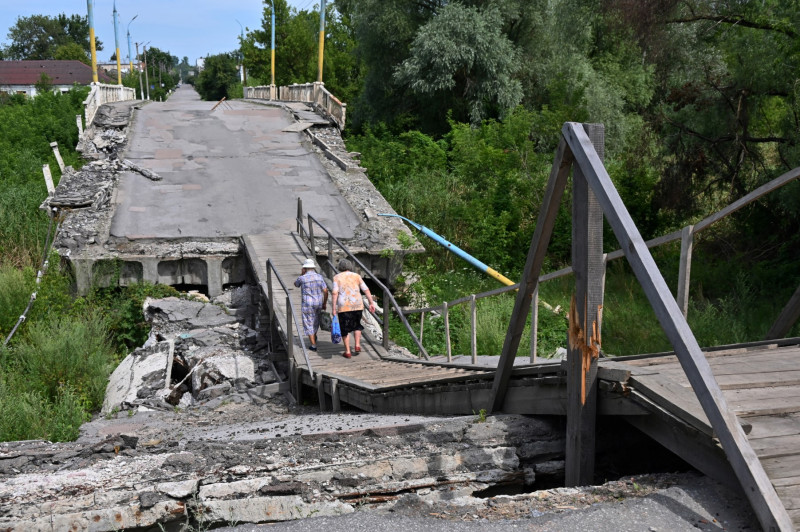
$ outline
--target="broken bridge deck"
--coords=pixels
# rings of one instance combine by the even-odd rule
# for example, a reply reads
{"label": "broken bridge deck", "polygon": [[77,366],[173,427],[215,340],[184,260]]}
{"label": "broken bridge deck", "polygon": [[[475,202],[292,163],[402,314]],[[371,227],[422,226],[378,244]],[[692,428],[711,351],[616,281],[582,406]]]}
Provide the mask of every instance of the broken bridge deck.
{"label": "broken bridge deck", "polygon": [[[343,346],[331,343],[327,332],[318,336],[319,351],[306,351],[314,376],[309,371],[300,344],[298,326],[291,327],[295,365],[301,370],[300,383],[317,391],[321,407],[337,409],[342,402],[370,412],[460,415],[478,412],[489,404],[495,368],[476,365],[427,361],[392,356],[381,344],[364,334],[361,353],[348,360],[343,357]],[[745,344],[707,351],[706,356],[728,402],[738,418],[796,527],[800,526],[800,352],[800,338],[767,343]],[[600,363],[598,409],[599,414],[623,416],[632,424],[709,476],[738,484],[721,447],[675,355],[661,354],[602,359]],[[502,412],[534,415],[567,415],[566,368],[559,362],[514,367]],[[257,279],[266,282],[266,262],[269,257],[287,288],[298,318],[300,310],[300,290],[293,285],[309,252],[294,232],[286,230],[242,237]],[[286,305],[282,291],[276,294],[275,315],[284,343],[287,339]]]}

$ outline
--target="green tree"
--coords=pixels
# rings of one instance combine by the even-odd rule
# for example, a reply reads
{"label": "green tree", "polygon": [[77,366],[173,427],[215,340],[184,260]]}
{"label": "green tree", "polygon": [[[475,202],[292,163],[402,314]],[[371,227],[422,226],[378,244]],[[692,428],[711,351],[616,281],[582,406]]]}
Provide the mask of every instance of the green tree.
{"label": "green tree", "polygon": [[91,65],[91,59],[84,49],[78,44],[74,42],[71,42],[57,46],[54,51],[54,59],[59,60],[78,60],[87,65]]}
{"label": "green tree", "polygon": [[470,120],[477,124],[485,117],[496,115],[502,116],[522,100],[521,83],[513,77],[519,61],[519,54],[511,42],[501,31],[502,19],[498,9],[490,8],[482,10],[454,3],[446,6],[432,19],[418,31],[411,45],[410,56],[397,67],[394,74],[395,80],[422,95],[431,95],[446,90],[459,100],[463,99]]}
{"label": "green tree", "polygon": [[204,100],[215,101],[220,100],[224,97],[229,97],[232,89],[239,81],[237,66],[237,62],[234,54],[230,53],[225,53],[205,57],[204,68],[200,73],[195,82],[195,87],[197,91]]}
{"label": "green tree", "polygon": [[[29,17],[18,17],[17,22],[8,30],[8,38],[11,42],[6,48],[4,54],[8,60],[42,60],[55,59],[55,54],[58,47],[71,43],[78,44],[88,54],[90,50],[88,17],[73,14],[69,16],[63,13],[54,17],[39,15],[33,15]],[[96,49],[99,51],[103,49],[101,42],[96,39]]]}

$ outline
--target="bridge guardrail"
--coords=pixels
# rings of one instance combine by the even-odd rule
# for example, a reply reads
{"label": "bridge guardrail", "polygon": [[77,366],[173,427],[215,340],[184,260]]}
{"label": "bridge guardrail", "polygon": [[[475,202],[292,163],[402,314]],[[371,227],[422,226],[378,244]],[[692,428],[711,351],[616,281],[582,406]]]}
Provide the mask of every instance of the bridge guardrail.
{"label": "bridge guardrail", "polygon": [[84,116],[87,130],[91,124],[98,108],[103,104],[121,101],[135,100],[135,89],[118,85],[112,85],[92,82],[91,85],[91,91],[83,103],[84,107]]}
{"label": "bridge guardrail", "polygon": [[313,82],[315,83],[297,84],[277,87],[273,86],[267,86],[245,87],[244,98],[302,102],[315,104],[323,113],[334,121],[340,129],[344,130],[346,121],[346,103],[342,102],[327,90],[322,82]]}
{"label": "bridge guardrail", "polygon": [[[665,235],[654,238],[644,243],[650,249],[681,239],[680,270],[676,298],[685,318],[688,314],[688,298],[694,235],[769,193],[800,177],[800,168],[795,168],[756,189],[717,212],[695,223]],[[420,333],[420,341],[422,341],[425,313],[440,312],[445,320],[445,331],[446,353],[448,361],[452,361],[451,344],[448,313],[453,307],[470,302],[472,306],[472,361],[476,363],[475,330],[476,311],[474,301],[519,290],[519,283],[511,285],[464,297],[438,305],[424,308],[403,310],[405,315],[421,314]],[[794,309],[790,302],[785,311],[778,318],[765,339],[775,339],[787,334],[794,321],[785,319],[784,315]],[[532,297],[532,317],[534,325],[531,334],[531,347],[530,362],[535,364],[537,355],[538,285]],[[539,283],[573,274],[572,265],[539,277]],[[623,250],[619,249],[603,255],[603,268],[610,262],[625,256]],[[799,287],[792,299],[798,299],[800,291]]]}
{"label": "bridge guardrail", "polygon": [[[272,277],[273,272],[285,296],[287,326],[285,332],[287,339],[287,349],[289,361],[294,364],[294,343],[293,324],[300,324],[303,322],[298,319],[297,314],[291,301],[289,290],[280,276],[271,259],[267,259],[266,264],[267,283],[261,282],[260,286],[262,293],[267,299],[270,310],[270,320],[274,319],[275,313],[275,304]],[[298,333],[299,341],[310,376],[314,379],[314,372],[308,356],[303,335]]]}
{"label": "bridge guardrail", "polygon": [[429,355],[421,343],[421,339],[417,337],[404,315],[403,311],[392,295],[390,290],[358,259],[322,224],[310,214],[307,215],[308,229],[304,225],[302,206],[302,200],[298,198],[297,216],[296,220],[298,233],[301,237],[308,238],[312,253],[316,253],[316,242],[313,228],[315,223],[327,236],[327,256],[328,272],[331,278],[339,272],[333,263],[333,244],[335,243],[348,258],[364,272],[366,276],[382,290],[383,318],[371,313],[382,327],[382,345],[387,350],[389,346],[389,327],[391,311],[393,308],[419,349],[419,354],[428,359]]}

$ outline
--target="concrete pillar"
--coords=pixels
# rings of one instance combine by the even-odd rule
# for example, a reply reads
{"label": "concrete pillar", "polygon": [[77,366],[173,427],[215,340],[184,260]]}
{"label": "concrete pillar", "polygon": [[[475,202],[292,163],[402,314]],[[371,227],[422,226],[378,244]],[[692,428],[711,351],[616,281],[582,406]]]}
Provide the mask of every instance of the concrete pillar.
{"label": "concrete pillar", "polygon": [[223,272],[222,265],[224,258],[222,257],[209,257],[205,259],[207,266],[207,288],[209,297],[216,297],[222,293],[223,279]]}

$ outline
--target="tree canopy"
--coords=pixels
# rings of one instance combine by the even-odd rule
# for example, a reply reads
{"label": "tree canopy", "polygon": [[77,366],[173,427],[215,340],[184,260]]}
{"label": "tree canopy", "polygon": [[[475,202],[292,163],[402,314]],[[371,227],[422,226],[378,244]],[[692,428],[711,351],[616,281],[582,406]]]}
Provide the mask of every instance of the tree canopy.
{"label": "tree canopy", "polygon": [[[80,46],[87,56],[90,52],[89,31],[88,17],[75,14],[69,16],[63,13],[53,17],[42,15],[32,15],[28,17],[19,17],[14,25],[8,31],[8,38],[11,42],[3,51],[3,55],[6,59],[15,60],[42,60],[59,59],[56,54],[75,56],[74,47],[68,48],[66,52],[62,48],[73,44]],[[96,49],[99,51],[103,49],[101,42],[96,39]]]}

